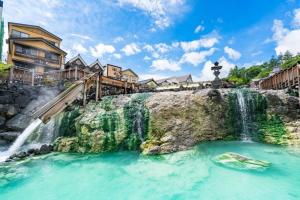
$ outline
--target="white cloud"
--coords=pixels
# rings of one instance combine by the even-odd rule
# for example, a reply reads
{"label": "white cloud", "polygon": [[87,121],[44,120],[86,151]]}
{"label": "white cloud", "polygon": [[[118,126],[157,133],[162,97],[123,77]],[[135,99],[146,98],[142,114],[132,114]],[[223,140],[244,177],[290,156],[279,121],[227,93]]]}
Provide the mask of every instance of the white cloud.
{"label": "white cloud", "polygon": [[115,53],[117,54],[113,54],[113,56],[117,59],[121,59],[122,58],[121,54]]}
{"label": "white cloud", "polygon": [[119,36],[119,37],[114,38],[113,42],[116,43],[118,43],[124,41],[124,38]]}
{"label": "white cloud", "polygon": [[114,46],[110,45],[108,45],[100,43],[100,45],[99,43],[96,47],[92,48],[94,47],[90,47],[90,49],[92,56],[96,57],[100,57],[100,58],[105,54],[110,53],[114,53],[115,51],[115,50]]}
{"label": "white cloud", "polygon": [[3,46],[2,53],[2,57],[1,59],[6,61],[7,63],[7,59],[5,58],[7,58],[8,48],[8,44],[7,46],[6,41],[8,38],[8,29],[6,25],[4,28]]}
{"label": "white cloud", "polygon": [[154,24],[158,27],[162,29],[169,27],[172,22],[172,16],[178,14],[183,11],[183,6],[185,2],[185,0],[168,0],[170,1],[162,0],[118,0],[121,6],[124,5],[128,4],[147,13],[149,15],[154,19]]}
{"label": "white cloud", "polygon": [[227,46],[225,47],[224,48],[224,52],[227,54],[229,58],[233,60],[237,60],[241,57],[241,53]]}
{"label": "white cloud", "polygon": [[127,57],[128,56],[134,55],[142,51],[140,50],[139,46],[135,43],[130,43],[132,44],[128,44],[120,51],[123,51]]}
{"label": "white cloud", "polygon": [[183,55],[180,61],[180,63],[189,63],[195,66],[196,66],[204,62],[205,62],[207,57],[212,55],[214,54],[216,50],[215,48],[211,48],[211,49],[207,51],[193,52],[188,52]]}
{"label": "white cloud", "polygon": [[163,53],[164,53],[168,52],[171,48],[171,47],[164,43],[158,43],[160,44],[156,44],[155,47],[156,48],[158,52]]}
{"label": "white cloud", "polygon": [[181,45],[180,44],[179,42],[172,42],[172,47],[177,48]]}
{"label": "white cloud", "polygon": [[146,56],[145,55],[144,60],[146,60],[147,61],[152,59],[148,56]]}
{"label": "white cloud", "polygon": [[142,48],[144,49],[150,53],[153,58],[157,58],[156,59],[161,57],[160,54],[164,54],[168,52],[172,49],[172,47],[164,43],[157,43],[159,44],[149,45],[151,44],[147,44]]}
{"label": "white cloud", "polygon": [[[212,70],[211,69],[212,66],[214,66],[214,63],[211,61],[207,61],[204,66],[200,75],[200,81],[210,81],[214,80],[215,77]],[[235,67],[236,66],[225,59],[227,58],[221,57],[219,60],[220,66],[222,66],[222,69],[219,71],[221,72],[219,77],[222,78],[223,78],[227,77],[231,69]]]}
{"label": "white cloud", "polygon": [[278,56],[281,53],[286,53],[284,52],[289,51],[293,54],[296,54],[300,52],[300,29],[296,29],[298,30],[294,30],[287,33],[282,39],[277,41],[277,46],[275,49],[275,50]]}
{"label": "white cloud", "polygon": [[149,52],[153,52],[154,50],[153,46],[152,46],[148,44],[144,46],[143,49],[147,50]]}
{"label": "white cloud", "polygon": [[290,29],[285,28],[282,21],[280,20],[274,20],[273,25],[272,32],[273,30],[273,39],[277,44],[276,48],[275,49],[277,55],[282,54],[280,53],[284,54],[286,51],[290,51],[293,54],[298,54],[296,53],[300,52],[300,44],[299,46],[300,40],[300,29],[288,30]]}
{"label": "white cloud", "polygon": [[87,52],[87,49],[81,44],[77,43],[73,45],[73,50],[74,50],[80,54],[83,54]]}
{"label": "white cloud", "polygon": [[210,48],[214,46],[214,45],[218,43],[218,38],[214,37],[210,37],[212,38],[203,38],[201,39],[188,42],[181,42],[180,44],[182,48],[185,52],[192,51],[196,50],[200,48]]}
{"label": "white cloud", "polygon": [[79,34],[78,34],[73,33],[69,35],[85,40],[89,40],[92,41],[92,38],[88,36]]}
{"label": "white cloud", "polygon": [[293,23],[295,27],[300,27],[300,8],[295,10],[294,11],[294,16]]}
{"label": "white cloud", "polygon": [[180,64],[171,60],[163,59],[158,59],[160,60],[156,60],[152,61],[152,63],[151,68],[152,68],[156,71],[162,71],[166,70],[173,71],[180,71],[181,69],[180,65],[178,65]]}
{"label": "white cloud", "polygon": [[198,25],[195,30],[195,31],[193,32],[198,33],[204,30],[205,29],[202,25]]}
{"label": "white cloud", "polygon": [[141,80],[153,79],[152,78],[155,80],[158,80],[167,78],[168,77],[160,74],[141,74],[139,75],[140,79]]}
{"label": "white cloud", "polygon": [[280,20],[274,20],[272,30],[274,34],[273,35],[273,40],[278,41],[283,39],[289,31],[288,29],[284,28],[283,22]]}

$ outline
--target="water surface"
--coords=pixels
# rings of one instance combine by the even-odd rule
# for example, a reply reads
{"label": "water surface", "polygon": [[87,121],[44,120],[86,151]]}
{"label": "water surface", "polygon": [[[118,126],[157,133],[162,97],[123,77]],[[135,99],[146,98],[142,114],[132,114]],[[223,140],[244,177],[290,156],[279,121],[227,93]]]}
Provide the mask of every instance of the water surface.
{"label": "water surface", "polygon": [[[45,200],[64,199],[80,200],[103,199],[175,199],[242,200],[254,199],[261,200],[271,199],[276,200],[300,200],[300,149],[288,149],[275,146],[253,143],[231,142],[215,142],[202,144],[191,150],[163,156],[147,157],[132,152],[112,153],[99,155],[55,154],[42,158],[16,165],[2,166],[0,170],[0,200],[17,200],[21,199],[32,200],[41,199]],[[253,158],[272,162],[272,166],[264,171],[249,171],[235,170],[218,166],[212,161],[212,157],[225,152],[236,152]]]}

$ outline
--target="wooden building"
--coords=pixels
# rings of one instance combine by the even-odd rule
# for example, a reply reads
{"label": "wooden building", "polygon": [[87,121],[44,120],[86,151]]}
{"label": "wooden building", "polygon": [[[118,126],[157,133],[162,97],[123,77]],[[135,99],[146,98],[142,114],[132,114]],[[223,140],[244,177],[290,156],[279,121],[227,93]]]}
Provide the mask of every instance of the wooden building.
{"label": "wooden building", "polygon": [[8,58],[7,63],[19,67],[20,67],[32,70],[33,68],[36,74],[42,74],[45,72],[55,70],[59,70],[64,67],[66,53],[60,47],[62,39],[57,36],[38,26],[23,24],[8,22],[8,32],[9,38],[7,39],[8,47]]}
{"label": "wooden building", "polygon": [[97,60],[89,65],[89,70],[92,72],[100,72],[101,75],[103,75],[103,67],[99,60],[97,58]]}
{"label": "wooden building", "polygon": [[155,90],[158,86],[158,85],[154,79],[146,79],[148,80],[143,80],[138,82],[139,84],[140,89],[143,90]]}
{"label": "wooden building", "polygon": [[122,68],[118,66],[110,64],[107,64],[104,68],[103,75],[113,79],[120,80],[121,80],[122,74]]}
{"label": "wooden building", "polygon": [[132,70],[131,69],[127,69],[122,71],[122,75],[121,80],[124,81],[131,83],[138,83],[139,76]]}
{"label": "wooden building", "polygon": [[164,79],[161,79],[156,81],[159,86],[165,86],[176,85],[189,84],[193,83],[193,80],[191,75],[189,73],[188,75],[172,77]]}
{"label": "wooden building", "polygon": [[69,77],[75,77],[76,80],[82,78],[87,74],[90,73],[90,69],[86,62],[84,60],[79,53],[78,55],[71,59],[65,64],[64,69],[69,71]]}

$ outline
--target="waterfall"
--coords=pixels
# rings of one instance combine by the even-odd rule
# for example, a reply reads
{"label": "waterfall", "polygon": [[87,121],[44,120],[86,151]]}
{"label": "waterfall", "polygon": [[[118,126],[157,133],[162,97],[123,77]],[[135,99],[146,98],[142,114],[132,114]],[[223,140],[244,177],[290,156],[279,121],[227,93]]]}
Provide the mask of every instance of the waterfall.
{"label": "waterfall", "polygon": [[251,118],[249,112],[248,104],[247,103],[248,101],[247,96],[244,95],[242,90],[237,90],[236,95],[237,93],[237,98],[240,115],[241,115],[242,129],[241,137],[242,141],[248,142],[251,141],[251,135],[249,128],[249,124],[251,124]]}
{"label": "waterfall", "polygon": [[5,161],[11,156],[18,151],[20,147],[24,144],[26,140],[34,131],[42,122],[40,119],[36,119],[23,131],[21,135],[19,135],[17,139],[15,141],[10,147],[7,151],[0,154],[0,162],[4,162]]}
{"label": "waterfall", "polygon": [[[144,142],[144,140],[142,130],[142,122],[143,118],[142,111],[142,106],[143,105],[139,104],[138,103],[137,108],[135,115],[134,122],[134,126],[132,127],[135,127],[138,135],[141,141]],[[132,132],[134,132],[133,130]]]}

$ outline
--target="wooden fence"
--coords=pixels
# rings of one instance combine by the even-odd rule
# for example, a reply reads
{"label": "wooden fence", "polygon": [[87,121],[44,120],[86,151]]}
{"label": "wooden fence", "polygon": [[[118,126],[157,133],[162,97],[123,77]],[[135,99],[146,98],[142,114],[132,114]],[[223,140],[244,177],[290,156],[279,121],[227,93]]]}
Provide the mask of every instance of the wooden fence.
{"label": "wooden fence", "polygon": [[[10,70],[9,76],[4,79],[12,83],[15,82],[19,82],[23,84],[29,84],[33,86],[36,85],[57,85],[63,81],[69,81],[73,82],[79,80],[80,80],[93,74],[95,74],[91,72],[80,68],[73,68],[61,70],[55,70],[43,73],[44,74],[36,74],[33,70],[14,66]],[[100,79],[101,85],[111,86],[112,87],[125,89],[123,90],[126,94],[128,89],[130,92],[138,89],[138,85],[134,83],[129,83],[125,81],[117,80],[104,76],[100,76]]]}
{"label": "wooden fence", "polygon": [[298,87],[299,89],[300,77],[300,64],[298,64],[293,67],[288,69],[282,70],[279,72],[269,77],[262,80],[259,85],[260,89],[274,89],[276,90],[290,88],[294,88]]}

